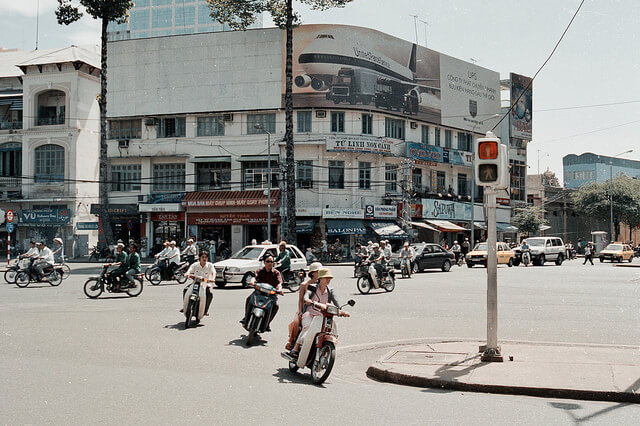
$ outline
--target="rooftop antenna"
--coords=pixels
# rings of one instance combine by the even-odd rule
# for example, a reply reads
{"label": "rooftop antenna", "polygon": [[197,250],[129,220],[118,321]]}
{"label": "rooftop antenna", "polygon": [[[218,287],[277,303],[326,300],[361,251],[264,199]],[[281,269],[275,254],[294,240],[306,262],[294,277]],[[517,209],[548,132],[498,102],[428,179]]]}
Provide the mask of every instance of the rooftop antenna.
{"label": "rooftop antenna", "polygon": [[416,45],[420,44],[419,43],[418,38],[417,21],[418,15],[408,15],[414,18],[414,24],[416,40]]}
{"label": "rooftop antenna", "polygon": [[39,6],[40,0],[37,0],[37,5],[36,24],[36,35],[35,46],[35,50],[38,50],[38,46],[39,30]]}
{"label": "rooftop antenna", "polygon": [[420,22],[424,24],[424,47],[427,47],[427,29],[428,21],[424,20],[420,20]]}

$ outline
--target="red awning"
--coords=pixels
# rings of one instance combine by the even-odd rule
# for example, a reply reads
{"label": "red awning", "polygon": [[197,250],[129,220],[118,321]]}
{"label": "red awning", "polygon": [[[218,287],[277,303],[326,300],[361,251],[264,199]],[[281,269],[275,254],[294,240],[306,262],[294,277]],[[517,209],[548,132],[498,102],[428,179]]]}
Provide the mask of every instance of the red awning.
{"label": "red awning", "polygon": [[[248,191],[208,191],[190,192],[185,195],[182,200],[182,205],[188,207],[225,207],[266,206],[268,203],[268,198],[264,190],[252,190]],[[280,190],[276,189],[271,189],[271,205],[277,205],[279,200]]]}

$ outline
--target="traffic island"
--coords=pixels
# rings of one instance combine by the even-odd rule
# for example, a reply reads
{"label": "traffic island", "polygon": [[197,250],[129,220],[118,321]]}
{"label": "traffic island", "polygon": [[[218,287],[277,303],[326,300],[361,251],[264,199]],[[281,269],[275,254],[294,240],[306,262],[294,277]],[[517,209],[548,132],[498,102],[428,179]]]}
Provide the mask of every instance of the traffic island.
{"label": "traffic island", "polygon": [[378,381],[417,387],[516,395],[632,403],[640,403],[640,346],[625,346],[519,342],[500,341],[504,362],[482,362],[478,347],[484,342],[464,341],[439,341],[422,344],[396,347],[368,368],[367,376]]}

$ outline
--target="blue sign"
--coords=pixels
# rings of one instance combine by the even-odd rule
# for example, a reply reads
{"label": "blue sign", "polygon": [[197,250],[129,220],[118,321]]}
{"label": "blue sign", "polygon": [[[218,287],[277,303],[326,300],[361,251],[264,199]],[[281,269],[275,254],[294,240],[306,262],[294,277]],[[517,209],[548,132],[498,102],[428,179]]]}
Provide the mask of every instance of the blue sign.
{"label": "blue sign", "polygon": [[185,192],[173,192],[171,193],[155,193],[150,195],[150,204],[171,203],[180,203],[185,195]]}
{"label": "blue sign", "polygon": [[12,233],[14,231],[15,227],[14,223],[10,222],[9,221],[6,225],[6,229],[7,233]]}
{"label": "blue sign", "polygon": [[24,223],[39,224],[64,224],[70,221],[70,209],[45,209],[31,210],[27,210],[23,210],[21,214],[21,218],[20,222]]}
{"label": "blue sign", "polygon": [[427,145],[411,142],[407,143],[407,157],[425,161],[445,163],[457,165],[464,165],[471,166],[471,154],[466,152],[457,150],[444,148],[431,145]]}
{"label": "blue sign", "polygon": [[78,231],[79,230],[98,230],[99,228],[99,223],[97,222],[77,222],[76,226]]}

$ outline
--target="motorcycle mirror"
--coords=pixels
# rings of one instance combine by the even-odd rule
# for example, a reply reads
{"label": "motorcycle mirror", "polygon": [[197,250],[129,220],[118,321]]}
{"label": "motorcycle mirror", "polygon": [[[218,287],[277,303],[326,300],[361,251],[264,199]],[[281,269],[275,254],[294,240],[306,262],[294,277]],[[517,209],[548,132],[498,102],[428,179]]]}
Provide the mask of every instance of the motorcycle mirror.
{"label": "motorcycle mirror", "polygon": [[355,304],[356,303],[355,300],[351,299],[347,302],[348,305],[353,307]]}

